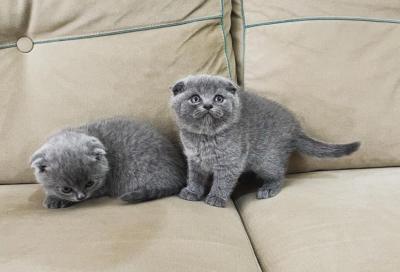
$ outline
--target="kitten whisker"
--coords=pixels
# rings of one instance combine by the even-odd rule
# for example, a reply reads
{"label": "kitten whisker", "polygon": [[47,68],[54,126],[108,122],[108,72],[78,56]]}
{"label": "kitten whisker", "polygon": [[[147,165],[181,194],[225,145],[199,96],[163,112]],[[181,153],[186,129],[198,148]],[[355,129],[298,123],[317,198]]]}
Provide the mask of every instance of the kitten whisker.
{"label": "kitten whisker", "polygon": [[198,109],[193,112],[193,117],[197,119],[198,118],[202,117],[206,114],[206,110],[205,110]]}
{"label": "kitten whisker", "polygon": [[215,108],[216,109],[212,109],[210,112],[212,113],[213,117],[220,118],[223,116],[223,111],[221,109]]}

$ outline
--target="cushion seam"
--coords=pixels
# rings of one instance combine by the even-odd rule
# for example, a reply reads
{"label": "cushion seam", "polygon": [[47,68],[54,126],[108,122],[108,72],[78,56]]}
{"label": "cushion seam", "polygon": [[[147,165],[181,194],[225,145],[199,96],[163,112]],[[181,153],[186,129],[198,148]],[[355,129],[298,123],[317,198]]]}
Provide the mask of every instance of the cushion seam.
{"label": "cushion seam", "polygon": [[16,47],[16,42],[12,42],[8,43],[0,44],[0,49],[5,49],[9,48]]}
{"label": "cushion seam", "polygon": [[279,24],[288,23],[292,23],[308,21],[355,21],[364,22],[381,23],[400,24],[400,20],[396,19],[386,19],[380,18],[364,17],[342,16],[313,16],[309,17],[304,17],[284,19],[265,21],[262,22],[245,25],[245,28],[249,28],[261,26],[265,26]]}
{"label": "cushion seam", "polygon": [[[233,203],[235,207],[235,209],[238,215],[241,222],[246,235],[247,240],[250,246],[253,251],[253,254],[255,262],[257,265],[260,271],[263,271],[260,264],[260,260],[255,249],[254,244],[251,239],[249,232],[242,216],[240,212],[239,213],[239,208],[237,203],[236,200],[233,200]],[[268,269],[267,271],[269,271]]]}
{"label": "cushion seam", "polygon": [[[38,40],[33,40],[34,44],[40,44],[65,41],[85,39],[124,34],[135,32],[151,30],[156,29],[174,27],[187,24],[205,21],[221,19],[221,15],[214,15],[210,16],[200,17],[196,18],[187,20],[165,23],[155,24],[151,24],[143,26],[139,26],[131,27],[106,31],[101,31],[79,35],[64,36],[53,38]],[[0,44],[0,49],[3,49],[12,47],[16,47],[16,42],[9,42],[4,44]]]}
{"label": "cushion seam", "polygon": [[245,89],[245,62],[246,36],[246,22],[244,8],[244,1],[242,0],[240,0],[241,6],[242,24],[243,29],[242,34],[242,52],[241,56],[242,60],[242,72],[241,70],[242,76],[241,74],[242,82],[242,88]]}
{"label": "cushion seam", "polygon": [[221,7],[221,11],[220,24],[223,36],[224,49],[224,53],[226,62],[227,69],[229,74],[229,76],[232,80],[231,67],[227,50],[227,41],[225,30],[225,26],[224,22],[225,18],[224,13],[224,0],[222,0],[220,1]]}

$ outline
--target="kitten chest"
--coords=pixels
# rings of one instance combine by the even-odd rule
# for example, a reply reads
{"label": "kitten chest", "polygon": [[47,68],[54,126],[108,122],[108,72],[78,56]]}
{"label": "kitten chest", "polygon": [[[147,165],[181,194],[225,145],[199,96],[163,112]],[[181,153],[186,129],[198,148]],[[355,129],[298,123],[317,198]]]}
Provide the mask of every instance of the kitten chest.
{"label": "kitten chest", "polygon": [[219,164],[221,156],[223,156],[218,138],[216,137],[201,135],[196,135],[190,139],[187,139],[184,144],[185,146],[185,152],[186,156],[196,163],[202,170],[208,172],[212,172],[215,166]]}

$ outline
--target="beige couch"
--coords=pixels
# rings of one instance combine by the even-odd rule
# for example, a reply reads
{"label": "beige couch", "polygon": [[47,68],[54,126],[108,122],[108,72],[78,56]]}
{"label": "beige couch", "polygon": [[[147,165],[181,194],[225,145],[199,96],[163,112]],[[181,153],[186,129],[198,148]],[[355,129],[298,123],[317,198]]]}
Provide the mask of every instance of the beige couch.
{"label": "beige couch", "polygon": [[[97,1],[67,0],[1,0],[0,5],[0,185],[0,271],[97,271],[269,271],[273,272],[310,271],[349,271],[400,272],[400,132],[398,125],[400,114],[400,5],[398,1],[236,0]],[[199,73],[219,74],[236,80],[247,89],[281,102],[297,114],[308,133],[325,141],[337,142],[362,141],[362,149],[352,156],[338,160],[317,160],[294,155],[286,185],[280,195],[268,200],[256,200],[251,176],[225,209],[211,207],[201,202],[188,202],[175,197],[134,205],[125,205],[120,200],[99,199],[61,210],[47,210],[42,207],[43,193],[34,180],[28,161],[31,153],[44,141],[45,137],[60,128],[110,116],[125,115],[149,121],[173,139],[177,139],[168,104],[169,86],[184,75]]]}

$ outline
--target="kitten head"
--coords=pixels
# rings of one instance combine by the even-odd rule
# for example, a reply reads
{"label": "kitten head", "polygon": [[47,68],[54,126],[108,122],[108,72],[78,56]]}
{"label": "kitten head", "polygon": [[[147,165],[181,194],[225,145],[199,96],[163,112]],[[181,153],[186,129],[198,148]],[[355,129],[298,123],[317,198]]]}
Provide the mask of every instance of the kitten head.
{"label": "kitten head", "polygon": [[68,131],[65,131],[50,138],[47,143],[34,153],[31,158],[31,165],[35,170],[35,175],[37,180],[44,188],[47,194],[56,196],[59,198],[75,202],[82,201],[90,197],[93,193],[104,185],[107,172],[109,168],[104,146],[97,138],[80,133]]}
{"label": "kitten head", "polygon": [[238,120],[240,113],[239,87],[230,80],[219,76],[201,75],[189,76],[179,81],[171,88],[173,93],[171,100],[171,106],[175,112],[178,125],[181,129],[185,129],[191,132],[199,134],[214,135],[229,127]]}

